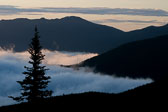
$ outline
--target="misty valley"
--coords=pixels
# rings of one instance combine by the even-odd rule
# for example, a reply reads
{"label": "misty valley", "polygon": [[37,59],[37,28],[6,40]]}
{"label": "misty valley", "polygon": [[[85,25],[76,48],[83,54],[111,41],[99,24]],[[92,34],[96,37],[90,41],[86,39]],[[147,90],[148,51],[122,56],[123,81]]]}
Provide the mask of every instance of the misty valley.
{"label": "misty valley", "polygon": [[[85,60],[98,55],[98,54],[93,53],[75,52],[63,52],[55,51],[43,50],[44,54],[46,55],[46,59],[44,63],[50,70],[46,74],[51,76],[51,82],[48,87],[50,89],[54,91],[53,95],[55,96],[59,96],[69,94],[79,93],[90,92],[116,93],[118,93],[126,91],[130,89],[133,89],[139,86],[141,86],[145,84],[153,82],[152,79],[148,78],[144,79],[143,78],[139,79],[133,79],[126,77],[126,78],[111,76],[107,74],[95,73],[91,68],[87,68],[83,67],[77,70],[77,69],[72,68],[68,68],[60,66],[61,65],[68,65],[77,64]],[[19,90],[20,86],[16,83],[16,81],[21,80],[23,80],[24,75],[23,77],[22,73],[24,70],[24,66],[27,65],[27,61],[29,60],[29,56],[31,56],[26,52],[14,52],[11,50],[5,50],[1,49],[0,52],[0,90],[1,90],[0,95],[0,105],[6,105],[18,103],[8,98],[8,96],[13,95],[19,95]]]}
{"label": "misty valley", "polygon": [[162,101],[167,99],[167,90],[166,92],[168,77],[168,72],[167,68],[168,64],[168,24],[158,27],[154,26],[150,26],[142,29],[126,32],[113,27],[97,24],[76,16],[72,16],[59,19],[47,19],[43,18],[39,19],[32,19],[22,18],[10,20],[0,20],[0,112],[13,112],[20,112],[24,111],[29,112],[35,109],[38,111],[42,111],[45,109],[52,111],[56,106],[61,107],[73,106],[75,105],[81,107],[85,106],[88,107],[92,105],[100,106],[104,105],[110,107],[116,105],[134,105],[143,101],[143,105],[151,103],[156,100]]}

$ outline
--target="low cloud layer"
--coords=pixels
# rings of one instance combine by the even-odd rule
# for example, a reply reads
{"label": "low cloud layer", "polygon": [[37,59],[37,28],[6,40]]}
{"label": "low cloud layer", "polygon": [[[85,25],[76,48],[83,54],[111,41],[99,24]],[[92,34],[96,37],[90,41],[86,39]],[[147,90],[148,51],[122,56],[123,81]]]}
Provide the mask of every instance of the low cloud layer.
{"label": "low cloud layer", "polygon": [[168,16],[168,12],[164,10],[158,9],[136,9],[120,8],[104,8],[100,7],[86,8],[80,8],[76,7],[66,8],[62,7],[64,8],[49,7],[31,8],[28,9],[24,8],[20,8],[15,6],[5,5],[0,5],[0,14],[2,15],[19,14],[27,12],[31,13],[35,12],[40,13],[76,13],[85,14],[89,14],[106,15],[104,14],[113,15],[131,15],[148,16]]}
{"label": "low cloud layer", "polygon": [[[77,64],[85,60],[93,57],[98,55],[97,53],[93,53],[77,52],[69,52],[61,51],[63,52],[55,51],[43,50],[42,52],[46,55],[45,59],[43,63],[49,65],[70,65]],[[6,50],[6,51],[0,48],[0,54],[1,58],[7,56],[11,58],[13,58],[17,57],[18,60],[23,60],[28,61],[28,60],[30,56],[28,52],[22,52],[16,53],[18,52],[13,52],[13,50]]]}
{"label": "low cloud layer", "polygon": [[96,20],[92,22],[101,23],[112,23],[110,22],[115,23],[154,23],[163,24],[163,22],[160,22],[156,20],[149,20],[151,21],[143,20],[125,20],[111,19],[106,19],[102,20]]}
{"label": "low cloud layer", "polygon": [[[86,72],[86,68],[83,68],[77,71],[70,68],[59,67],[57,61],[53,61],[52,63],[45,61],[45,62],[50,70],[48,72],[47,70],[47,75],[51,76],[51,82],[49,85],[48,89],[50,89],[54,91],[54,95],[58,95],[75,93],[79,93],[93,91],[100,92],[113,93],[117,93],[125,91],[129,89],[131,89],[144,84],[152,82],[152,80],[148,79],[140,79],[134,80],[136,79],[122,78],[112,77],[104,74],[104,75],[97,73],[97,74],[90,71],[91,72]],[[9,51],[0,50],[0,91],[1,89],[0,96],[0,106],[15,103],[17,103],[7,97],[11,95],[15,96],[19,95],[20,91],[19,92],[20,87],[21,86],[15,82],[21,80],[25,77],[24,76],[21,72],[25,71],[24,67],[22,67],[26,65],[29,66],[27,63],[29,55],[25,52],[21,53],[13,53],[13,52],[9,50]],[[56,52],[46,51],[46,60],[50,57],[57,57],[57,59],[59,59],[60,53],[62,57],[62,55],[68,56],[70,61],[71,60],[71,56],[76,56],[81,55],[86,56],[86,53],[82,53]],[[80,58],[79,59],[78,61],[73,61],[73,63],[79,63],[77,62],[84,60]],[[57,60],[54,58],[50,58],[52,60]]]}
{"label": "low cloud layer", "polygon": [[70,65],[77,64],[89,58],[91,58],[98,55],[99,54],[93,53],[86,53],[82,52],[84,53],[74,52],[76,53],[69,52],[65,52],[51,51],[53,52],[46,50],[44,50],[44,52],[46,55],[46,60],[44,62],[49,65]]}
{"label": "low cloud layer", "polygon": [[5,5],[0,5],[0,15],[5,15],[18,14],[20,13],[20,9],[15,6]]}

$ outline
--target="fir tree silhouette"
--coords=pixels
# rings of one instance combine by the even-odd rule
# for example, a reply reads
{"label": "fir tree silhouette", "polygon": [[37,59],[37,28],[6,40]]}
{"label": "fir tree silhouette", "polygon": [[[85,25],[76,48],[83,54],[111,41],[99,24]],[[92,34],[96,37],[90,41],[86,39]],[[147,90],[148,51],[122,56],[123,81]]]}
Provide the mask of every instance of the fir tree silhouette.
{"label": "fir tree silhouette", "polygon": [[34,102],[44,98],[51,97],[52,93],[52,91],[46,90],[46,88],[48,85],[50,77],[45,75],[46,70],[50,70],[45,68],[47,67],[46,66],[42,66],[42,60],[44,60],[45,55],[42,54],[42,47],[39,40],[40,36],[37,34],[39,33],[37,29],[37,27],[35,27],[35,31],[34,38],[32,38],[31,44],[29,46],[28,52],[31,54],[29,64],[33,65],[31,66],[33,67],[29,67],[25,66],[26,71],[22,73],[25,75],[25,79],[22,81],[17,81],[21,86],[22,87],[21,91],[21,95],[20,97],[16,97],[10,96],[9,97],[19,102],[25,100],[27,100],[29,102]]}

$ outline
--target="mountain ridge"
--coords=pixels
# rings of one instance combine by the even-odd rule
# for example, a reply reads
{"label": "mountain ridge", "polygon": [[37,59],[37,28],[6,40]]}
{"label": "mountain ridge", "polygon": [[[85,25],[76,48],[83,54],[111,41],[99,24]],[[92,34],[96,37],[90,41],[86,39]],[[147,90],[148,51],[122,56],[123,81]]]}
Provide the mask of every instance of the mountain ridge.
{"label": "mountain ridge", "polygon": [[166,36],[160,36],[155,38],[147,39],[129,43],[122,45],[119,47],[111,50],[105,53],[87,60],[81,63],[82,64],[77,66],[81,67],[79,66],[84,66],[93,67],[95,70],[95,72],[101,72],[107,74],[115,75],[121,77],[125,77],[127,76],[133,78],[151,78],[155,80],[158,80],[167,76],[168,72],[167,71],[168,58],[167,60],[168,54],[167,50],[168,48],[168,35],[164,35]]}
{"label": "mountain ridge", "polygon": [[[112,38],[117,38],[114,36],[123,33],[123,31],[118,30],[118,29],[103,25],[99,25],[85,20],[78,17],[64,17],[66,18],[48,20],[43,18],[41,19],[37,19],[31,20],[23,18],[23,19],[20,18],[18,19],[6,21],[7,20],[0,21],[0,41],[1,39],[0,46],[2,47],[6,47],[10,45],[11,44],[15,45],[15,49],[13,50],[19,51],[23,51],[27,49],[28,41],[29,43],[30,39],[33,35],[32,33],[34,29],[34,26],[37,25],[41,36],[42,36],[41,40],[44,47],[44,48],[52,50],[58,50],[73,51],[94,52],[100,52],[104,51],[110,47],[110,43],[108,43],[112,35]],[[101,47],[101,46],[97,48],[96,46],[100,45],[107,46],[102,48]]]}
{"label": "mountain ridge", "polygon": [[168,34],[168,25],[152,28],[148,27],[140,30],[130,31],[132,32],[125,32],[116,28],[104,25],[97,24],[76,16],[70,16],[59,19],[45,19],[47,18],[33,19],[21,18],[10,20],[1,20],[0,23],[0,47],[4,48],[8,48],[10,46],[15,46],[14,50],[17,52],[24,51],[29,47],[27,46],[30,41],[30,39],[33,35],[34,26],[37,25],[41,36],[41,42],[45,49],[54,50],[64,51],[81,52],[89,52],[98,53],[100,54],[117,47],[123,44],[128,43],[134,41],[141,40],[158,36]]}

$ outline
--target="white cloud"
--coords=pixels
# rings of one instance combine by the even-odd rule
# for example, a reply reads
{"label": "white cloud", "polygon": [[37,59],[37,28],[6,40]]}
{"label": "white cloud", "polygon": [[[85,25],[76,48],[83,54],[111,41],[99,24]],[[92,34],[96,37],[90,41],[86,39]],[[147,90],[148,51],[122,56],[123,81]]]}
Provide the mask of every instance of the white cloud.
{"label": "white cloud", "polygon": [[[61,67],[57,65],[57,61],[55,61],[56,63],[54,64],[46,61],[47,67],[51,70],[47,71],[47,75],[51,76],[51,83],[49,83],[49,85],[48,89],[50,89],[54,91],[54,95],[60,95],[65,94],[78,93],[92,91],[111,93],[117,93],[131,89],[144,84],[152,82],[152,80],[148,79],[138,79],[120,78],[112,77],[104,74],[104,75],[97,73],[90,72],[86,72],[85,68],[78,70],[74,70],[71,68],[67,68]],[[27,63],[29,55],[25,52],[19,53],[14,53],[11,51],[6,51],[0,50],[0,91],[1,89],[0,96],[0,106],[9,104],[16,103],[7,97],[12,95],[15,96],[19,95],[20,90],[19,92],[20,85],[15,82],[21,80],[25,77],[22,73],[22,72],[26,70],[22,67],[24,66],[28,66],[28,63]],[[65,61],[66,65],[71,59],[71,56],[75,57],[76,56],[80,55],[85,57],[86,53],[73,53],[65,52],[63,53],[55,51],[55,52],[46,51],[46,59],[48,59],[53,60],[52,59],[56,60],[56,59],[52,57],[57,57],[58,60],[60,55],[64,57],[69,58],[67,62]],[[79,58],[82,60],[75,61],[72,57],[72,63],[78,62],[83,60],[83,58]]]}
{"label": "white cloud", "polygon": [[98,55],[99,54],[93,53],[84,53],[74,52],[76,53],[68,52],[62,52],[54,51],[52,52],[48,50],[46,50],[42,51],[46,54],[46,57],[45,64],[54,65],[71,65],[79,63],[89,58],[91,58]]}
{"label": "white cloud", "polygon": [[[77,52],[69,52],[61,51],[63,52],[55,51],[44,50],[42,51],[46,56],[44,62],[44,64],[53,65],[70,65],[77,64],[89,58],[91,58],[98,55],[97,53],[93,53]],[[1,48],[0,49],[0,54],[1,58],[6,58],[6,56],[9,58],[13,58],[17,57],[18,61],[24,59],[26,61],[28,61],[28,59],[30,56],[28,52],[22,52],[16,53],[18,52],[13,52],[13,50],[12,49],[8,50],[6,50],[6,51]]]}

